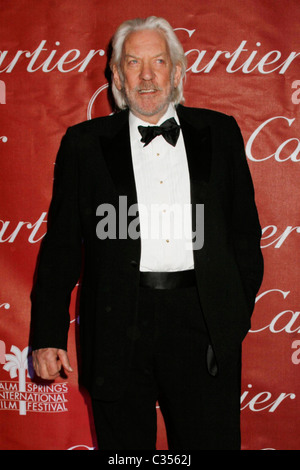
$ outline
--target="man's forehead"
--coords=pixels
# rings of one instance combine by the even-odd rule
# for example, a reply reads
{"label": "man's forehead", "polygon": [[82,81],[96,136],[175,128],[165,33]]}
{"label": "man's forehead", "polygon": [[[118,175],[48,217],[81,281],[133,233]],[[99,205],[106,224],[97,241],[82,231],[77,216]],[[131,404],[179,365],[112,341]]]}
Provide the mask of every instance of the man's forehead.
{"label": "man's forehead", "polygon": [[137,31],[129,33],[124,42],[123,54],[129,54],[133,50],[143,51],[145,48],[154,50],[157,49],[157,54],[164,53],[168,53],[168,49],[166,40],[164,35],[162,31],[156,30],[151,30],[147,29],[145,30]]}

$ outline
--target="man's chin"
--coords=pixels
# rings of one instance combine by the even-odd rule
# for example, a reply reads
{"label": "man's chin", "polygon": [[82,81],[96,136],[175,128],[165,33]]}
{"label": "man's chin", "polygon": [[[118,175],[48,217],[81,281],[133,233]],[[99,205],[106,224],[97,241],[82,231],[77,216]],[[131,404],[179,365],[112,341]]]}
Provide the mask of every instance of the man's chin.
{"label": "man's chin", "polygon": [[141,117],[141,118],[145,117],[150,118],[154,118],[155,116],[159,119],[167,110],[169,105],[169,103],[165,103],[160,105],[152,105],[148,103],[141,106],[129,106],[133,113]]}

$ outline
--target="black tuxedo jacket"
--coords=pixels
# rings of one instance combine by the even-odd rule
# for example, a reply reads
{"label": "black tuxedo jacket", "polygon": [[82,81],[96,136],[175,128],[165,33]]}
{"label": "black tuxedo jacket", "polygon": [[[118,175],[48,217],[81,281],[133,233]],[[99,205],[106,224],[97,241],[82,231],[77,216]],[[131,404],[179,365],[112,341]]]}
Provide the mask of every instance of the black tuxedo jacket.
{"label": "black tuxedo jacket", "polygon": [[[130,150],[128,110],[111,116],[98,118],[70,127],[62,140],[56,163],[54,188],[48,221],[48,230],[41,247],[36,281],[32,296],[32,349],[51,347],[67,349],[70,295],[81,274],[80,305],[80,342],[83,382],[95,398],[115,400],[123,389],[135,335],[139,285],[140,239],[118,237],[119,196],[127,196],[127,206],[138,203]],[[187,108],[179,105],[177,109],[186,148],[190,175],[192,208],[204,203],[204,247],[194,251],[194,261],[200,301],[211,339],[213,351],[220,371],[223,361],[230,361],[231,354],[239,347],[249,328],[256,294],[262,281],[263,263],[260,248],[261,230],[256,209],[252,182],[245,155],[243,142],[238,126],[233,118],[210,110]],[[117,238],[100,240],[95,231],[101,217],[96,215],[98,206],[107,203],[116,208]],[[195,210],[193,210],[193,225],[195,222]],[[128,225],[133,220],[128,216]]]}

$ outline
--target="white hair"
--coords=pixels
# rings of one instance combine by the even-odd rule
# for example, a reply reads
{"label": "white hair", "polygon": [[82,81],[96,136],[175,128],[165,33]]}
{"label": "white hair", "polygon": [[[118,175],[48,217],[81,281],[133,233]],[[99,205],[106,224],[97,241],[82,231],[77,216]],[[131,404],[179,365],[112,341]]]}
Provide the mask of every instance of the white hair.
{"label": "white hair", "polygon": [[[147,29],[158,30],[163,33],[167,43],[173,68],[173,75],[175,70],[175,66],[179,64],[181,67],[181,76],[179,84],[173,91],[172,101],[175,105],[184,101],[183,90],[183,78],[185,77],[186,69],[186,58],[182,46],[168,21],[163,18],[152,16],[145,19],[138,18],[126,21],[120,25],[115,34],[112,41],[112,56],[110,62],[110,67],[113,72],[113,66],[116,66],[121,80],[124,81],[121,65],[124,42],[130,33]],[[112,77],[112,92],[117,106],[121,109],[125,109],[127,106],[123,90],[118,90]]]}

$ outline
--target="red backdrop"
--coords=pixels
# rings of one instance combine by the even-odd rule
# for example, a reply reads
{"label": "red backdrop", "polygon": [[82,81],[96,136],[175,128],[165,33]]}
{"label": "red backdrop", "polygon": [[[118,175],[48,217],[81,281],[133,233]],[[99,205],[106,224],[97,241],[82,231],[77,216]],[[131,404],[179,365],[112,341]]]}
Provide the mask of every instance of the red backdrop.
{"label": "red backdrop", "polygon": [[[300,355],[300,336],[299,249],[300,245],[299,184],[300,145],[299,141],[300,65],[299,19],[300,5],[298,0],[279,1],[275,0],[191,0],[177,1],[113,0],[44,0],[40,2],[17,0],[13,2],[1,1],[0,106],[1,197],[0,224],[1,264],[0,319],[0,449],[93,449],[95,444],[88,397],[77,386],[77,373],[49,384],[37,383],[31,378],[30,353],[27,358],[30,314],[30,292],[40,241],[46,230],[47,213],[52,191],[53,167],[60,140],[67,127],[81,121],[111,112],[107,95],[107,47],[112,34],[121,22],[132,17],[153,15],[166,17],[176,30],[188,57],[189,66],[185,88],[186,105],[210,108],[234,115],[240,126],[245,140],[248,162],[252,173],[263,232],[262,244],[265,263],[265,277],[257,299],[251,330],[244,343],[241,407],[242,425],[242,448],[247,450],[262,449],[300,449],[298,426],[300,395],[299,371]],[[78,324],[75,289],[72,299],[69,347],[72,365],[77,368],[76,337]],[[164,425],[158,408],[158,449],[167,449]]]}

